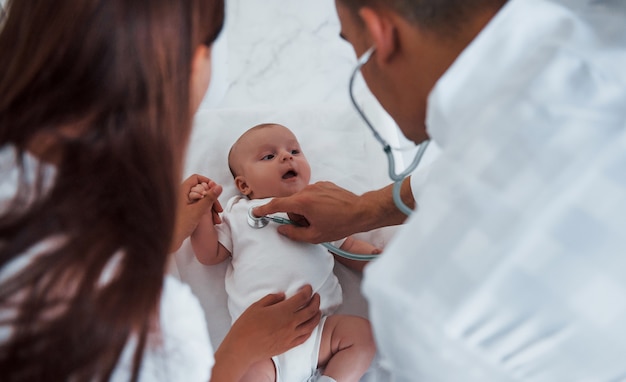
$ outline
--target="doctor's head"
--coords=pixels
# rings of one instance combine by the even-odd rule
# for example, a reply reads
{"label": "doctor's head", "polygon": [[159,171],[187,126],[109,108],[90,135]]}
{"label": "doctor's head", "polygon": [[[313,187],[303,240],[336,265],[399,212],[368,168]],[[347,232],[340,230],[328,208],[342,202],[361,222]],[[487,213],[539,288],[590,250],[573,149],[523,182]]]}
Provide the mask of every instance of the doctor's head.
{"label": "doctor's head", "polygon": [[309,183],[311,175],[311,169],[296,137],[288,128],[279,124],[268,123],[255,126],[245,132],[233,145],[228,156],[229,166],[238,190],[249,198],[254,199],[289,196],[301,190]]}
{"label": "doctor's head", "polygon": [[341,25],[341,36],[351,44],[358,57],[374,45],[375,50],[368,62],[362,67],[361,71],[369,88],[384,108],[394,119],[406,137],[418,143],[427,138],[425,124],[428,95],[437,82],[467,45],[471,42],[507,0],[334,0]]}

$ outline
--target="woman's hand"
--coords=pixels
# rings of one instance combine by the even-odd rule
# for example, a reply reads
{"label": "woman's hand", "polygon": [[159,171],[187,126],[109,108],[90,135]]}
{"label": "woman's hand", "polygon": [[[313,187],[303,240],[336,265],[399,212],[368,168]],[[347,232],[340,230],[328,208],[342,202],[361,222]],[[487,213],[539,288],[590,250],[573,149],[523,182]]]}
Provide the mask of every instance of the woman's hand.
{"label": "woman's hand", "polygon": [[[209,211],[212,212],[214,224],[219,224],[221,220],[218,214],[222,212],[222,207],[218,200],[218,198],[222,191],[222,187],[205,176],[194,174],[183,181],[179,193],[179,200],[177,210],[175,229],[170,252],[178,250],[185,239],[190,236],[197,226],[202,216]],[[199,194],[196,192],[203,189],[206,191]]]}
{"label": "woman's hand", "polygon": [[215,364],[211,380],[215,382],[223,381],[238,380],[246,371],[253,364],[284,352],[306,341],[319,323],[321,316],[319,309],[320,300],[318,294],[312,294],[312,288],[307,285],[289,299],[285,299],[284,294],[274,294],[268,295],[252,305],[237,319],[215,353]]}

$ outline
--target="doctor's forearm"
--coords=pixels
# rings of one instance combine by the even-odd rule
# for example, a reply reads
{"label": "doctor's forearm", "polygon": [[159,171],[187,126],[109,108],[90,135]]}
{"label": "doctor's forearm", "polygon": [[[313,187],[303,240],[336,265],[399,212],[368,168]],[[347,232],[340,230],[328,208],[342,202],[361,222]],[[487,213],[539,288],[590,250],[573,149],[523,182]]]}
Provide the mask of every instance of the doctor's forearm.
{"label": "doctor's forearm", "polygon": [[[407,216],[398,209],[393,200],[393,183],[381,189],[365,193],[360,198],[358,209],[363,226],[363,231],[373,230],[372,229],[401,224],[406,220]],[[410,177],[407,177],[402,184],[400,195],[404,203],[413,210],[415,206],[415,203],[410,184]]]}

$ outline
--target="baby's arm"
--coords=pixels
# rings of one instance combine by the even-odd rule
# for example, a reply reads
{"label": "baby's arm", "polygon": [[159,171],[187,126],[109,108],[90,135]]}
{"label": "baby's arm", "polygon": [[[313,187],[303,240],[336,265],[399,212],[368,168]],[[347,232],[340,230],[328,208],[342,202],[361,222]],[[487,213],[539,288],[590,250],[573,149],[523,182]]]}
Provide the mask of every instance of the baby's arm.
{"label": "baby's arm", "polygon": [[[230,256],[230,252],[218,242],[218,235],[214,225],[221,223],[221,219],[216,213],[214,208],[209,208],[206,212],[200,219],[197,226],[191,235],[191,242],[193,250],[198,261],[205,265],[211,265],[220,263]],[[199,184],[191,188],[189,195],[191,201],[207,197],[215,198],[214,203],[219,204],[217,198],[221,192],[221,187],[213,182]]]}
{"label": "baby's arm", "polygon": [[[352,236],[348,236],[344,241],[340,248],[345,251],[358,254],[380,254],[382,251],[378,248],[367,242],[357,239]],[[333,254],[336,260],[346,266],[352,269],[359,271],[363,271],[364,267],[370,262],[368,261],[362,261],[349,259]]]}

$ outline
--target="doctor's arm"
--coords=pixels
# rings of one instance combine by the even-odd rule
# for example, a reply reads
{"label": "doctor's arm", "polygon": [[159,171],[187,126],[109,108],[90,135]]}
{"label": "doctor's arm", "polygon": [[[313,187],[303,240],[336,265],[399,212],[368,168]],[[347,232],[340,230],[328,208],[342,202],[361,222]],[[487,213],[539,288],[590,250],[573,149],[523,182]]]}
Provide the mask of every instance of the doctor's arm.
{"label": "doctor's arm", "polygon": [[[316,243],[333,241],[360,232],[365,232],[382,227],[402,224],[408,217],[396,208],[392,195],[393,183],[381,189],[365,193],[359,196],[330,182],[318,182],[289,197],[275,198],[268,204],[255,208],[254,215],[259,216],[280,212],[288,212],[292,220],[298,222],[301,226],[285,225],[278,228],[280,233],[294,240]],[[403,181],[401,189],[401,198],[411,209],[415,204],[411,190],[410,176]]]}

